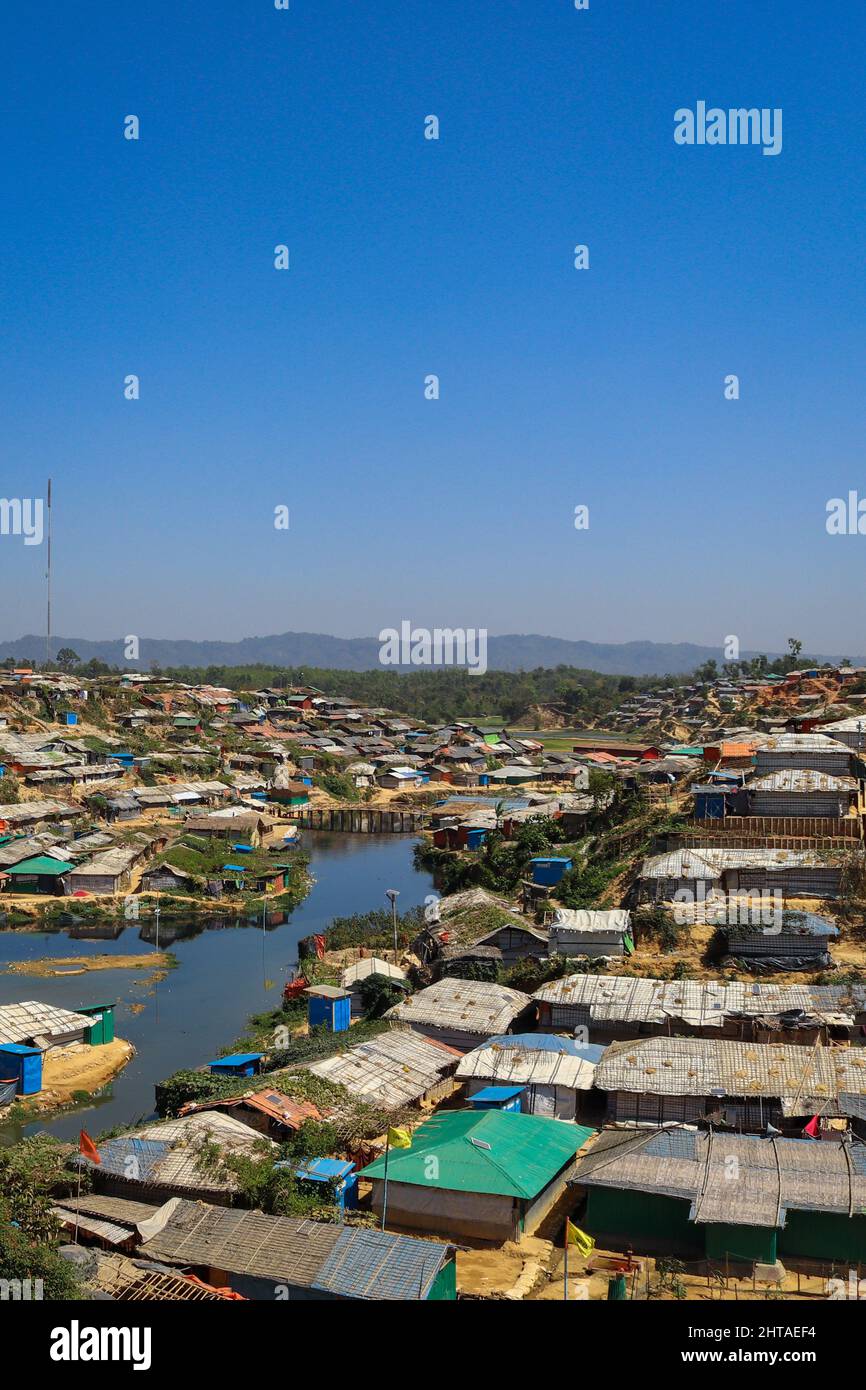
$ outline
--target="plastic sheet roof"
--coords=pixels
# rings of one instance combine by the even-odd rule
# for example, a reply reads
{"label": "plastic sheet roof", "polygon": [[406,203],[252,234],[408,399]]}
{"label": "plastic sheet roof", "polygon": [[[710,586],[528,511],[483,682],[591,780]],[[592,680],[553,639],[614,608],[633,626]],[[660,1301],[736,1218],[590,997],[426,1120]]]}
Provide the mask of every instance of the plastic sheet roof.
{"label": "plastic sheet roof", "polygon": [[866,1056],[861,1049],[745,1042],[713,1039],[657,1037],[610,1044],[596,1070],[595,1085],[604,1091],[673,1096],[710,1096],[780,1098],[785,1114],[800,1115],[821,1110],[837,1113],[840,1092],[866,1097]]}
{"label": "plastic sheet roof", "polygon": [[829,1212],[847,1216],[859,1215],[866,1206],[866,1147],[860,1141],[823,1141],[714,1134],[678,1126],[648,1133],[607,1131],[578,1163],[570,1185],[617,1188],[680,1198],[692,1202],[690,1218],[700,1225],[714,1223],[772,1228],[784,1226],[789,1210]]}
{"label": "plastic sheet roof", "polygon": [[806,984],[783,985],[756,981],[666,981],[636,977],[575,974],[545,985],[534,994],[532,999],[554,1005],[586,1008],[593,1022],[664,1023],[669,1020],[704,1027],[722,1026],[729,1018],[766,1016],[797,1011],[812,1015],[823,1023],[853,1028],[857,1016],[866,1008],[866,985],[817,986]]}
{"label": "plastic sheet roof", "polygon": [[386,1016],[410,1025],[417,1024],[485,1035],[508,1030],[510,1023],[530,1004],[530,995],[492,983],[445,978],[413,995],[389,1010]]}

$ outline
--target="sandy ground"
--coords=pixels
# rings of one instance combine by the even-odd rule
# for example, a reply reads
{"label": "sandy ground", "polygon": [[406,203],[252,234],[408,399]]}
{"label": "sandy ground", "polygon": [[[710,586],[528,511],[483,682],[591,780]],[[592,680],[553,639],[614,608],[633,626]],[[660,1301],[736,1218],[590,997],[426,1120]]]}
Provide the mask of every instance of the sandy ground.
{"label": "sandy ground", "polygon": [[[653,1258],[634,1255],[630,1271],[623,1252],[596,1249],[588,1260],[578,1257],[573,1249],[569,1258],[568,1301],[607,1301],[610,1277],[620,1268],[626,1271],[628,1297],[636,1300],[673,1301],[683,1297],[688,1301],[762,1301],[770,1298],[791,1301],[828,1298],[826,1276],[785,1271],[782,1283],[753,1281],[752,1277],[716,1276],[694,1270],[677,1274],[664,1287]],[[495,1248],[460,1250],[457,1256],[458,1292],[464,1296],[519,1301],[565,1301],[564,1259],[562,1248],[548,1240],[532,1237]]]}
{"label": "sandy ground", "polygon": [[69,957],[45,958],[8,964],[3,968],[2,973],[38,977],[49,977],[84,974],[115,969],[153,969],[152,979],[163,978],[171,963],[171,957],[162,951],[136,955],[102,955],[87,957]]}
{"label": "sandy ground", "polygon": [[[829,1295],[824,1275],[809,1275],[786,1271],[781,1283],[753,1281],[752,1277],[740,1278],[729,1275],[726,1280],[696,1272],[683,1272],[674,1277],[683,1288],[679,1295],[672,1287],[662,1287],[654,1258],[635,1256],[632,1262],[638,1267],[626,1273],[628,1294],[636,1300],[673,1301],[684,1291],[686,1301],[762,1301],[768,1298],[790,1300],[824,1299]],[[589,1261],[571,1258],[569,1268],[569,1301],[607,1300],[609,1280],[617,1267],[626,1263],[622,1252],[609,1252],[596,1249]],[[533,1299],[544,1301],[562,1301],[564,1297],[563,1252],[558,1249],[554,1253],[549,1269],[532,1294]]]}
{"label": "sandy ground", "polygon": [[97,1046],[80,1043],[52,1049],[43,1058],[43,1089],[37,1096],[20,1099],[15,1104],[35,1112],[52,1111],[70,1103],[81,1093],[94,1094],[120,1073],[134,1055],[135,1049],[125,1040],[116,1037],[111,1043]]}
{"label": "sandy ground", "polygon": [[538,1280],[542,1279],[553,1256],[553,1246],[549,1241],[529,1236],[519,1243],[509,1242],[495,1248],[460,1250],[457,1255],[457,1280],[459,1293],[475,1297],[525,1297]]}
{"label": "sandy ground", "polygon": [[95,1092],[121,1071],[134,1055],[134,1047],[125,1040],[116,1037],[111,1043],[95,1046],[82,1043],[50,1050],[43,1063],[43,1096],[51,1095],[55,1103],[66,1103],[75,1091]]}

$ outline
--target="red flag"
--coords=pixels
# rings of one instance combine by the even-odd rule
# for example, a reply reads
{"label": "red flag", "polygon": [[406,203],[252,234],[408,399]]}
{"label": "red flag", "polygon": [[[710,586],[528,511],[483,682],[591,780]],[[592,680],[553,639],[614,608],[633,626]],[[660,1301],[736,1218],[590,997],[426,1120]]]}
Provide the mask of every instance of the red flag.
{"label": "red flag", "polygon": [[803,1132],[813,1138],[818,1138],[820,1130],[819,1121],[819,1116],[816,1114],[805,1127]]}
{"label": "red flag", "polygon": [[83,1130],[81,1130],[79,1140],[79,1152],[84,1156],[96,1164],[101,1164],[100,1156],[96,1147],[89,1135]]}

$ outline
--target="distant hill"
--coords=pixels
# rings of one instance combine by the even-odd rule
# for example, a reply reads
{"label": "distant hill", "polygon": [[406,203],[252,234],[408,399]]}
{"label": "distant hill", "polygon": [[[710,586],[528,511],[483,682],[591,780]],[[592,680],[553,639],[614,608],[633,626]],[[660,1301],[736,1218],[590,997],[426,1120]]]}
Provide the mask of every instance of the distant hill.
{"label": "distant hill", "polygon": [[[379,642],[375,637],[343,639],[324,634],[291,632],[272,636],[246,638],[235,642],[141,638],[139,662],[125,661],[123,639],[92,641],[78,637],[52,638],[52,655],[64,647],[72,648],[84,662],[96,659],[111,665],[148,670],[153,664],[163,667],[187,667],[268,665],[354,671],[379,669]],[[492,636],[488,640],[488,669],[513,672],[562,665],[595,671],[602,674],[643,676],[688,673],[711,658],[721,666],[725,659],[723,649],[689,643],[656,643],[649,641],[606,644],[529,634]],[[45,647],[45,638],[31,634],[12,641],[0,642],[0,658],[41,660]],[[742,652],[741,659],[751,659],[757,652]],[[863,659],[851,656],[856,665]],[[767,652],[771,659],[779,653]]]}

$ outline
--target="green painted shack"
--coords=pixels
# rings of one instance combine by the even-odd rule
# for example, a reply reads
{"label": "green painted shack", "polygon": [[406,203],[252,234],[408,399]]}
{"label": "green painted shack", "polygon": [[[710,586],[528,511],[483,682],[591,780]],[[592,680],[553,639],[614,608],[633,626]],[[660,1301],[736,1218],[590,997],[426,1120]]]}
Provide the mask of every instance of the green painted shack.
{"label": "green painted shack", "polygon": [[[500,1243],[532,1233],[564,1190],[565,1181],[574,1167],[575,1156],[595,1131],[572,1123],[529,1114],[495,1110],[440,1111],[413,1131],[410,1149],[391,1148],[388,1155],[387,1188],[387,1223],[397,1228],[412,1229],[445,1236]],[[381,1215],[384,1200],[385,1156],[359,1172],[359,1179],[372,1184],[372,1207]]]}
{"label": "green painted shack", "polygon": [[6,890],[26,894],[39,894],[62,895],[64,891],[64,875],[72,871],[76,865],[48,855],[30,857],[4,870],[8,881]]}
{"label": "green painted shack", "polygon": [[655,1131],[609,1130],[579,1160],[569,1183],[587,1203],[580,1224],[608,1249],[632,1248],[654,1253],[680,1253],[715,1264],[812,1261],[866,1263],[866,1145],[857,1139],[819,1140],[735,1134],[674,1126]]}
{"label": "green painted shack", "polygon": [[82,1007],[77,1010],[78,1013],[91,1019],[91,1024],[85,1035],[85,1041],[91,1045],[103,1045],[111,1042],[115,1039],[114,1003]]}

